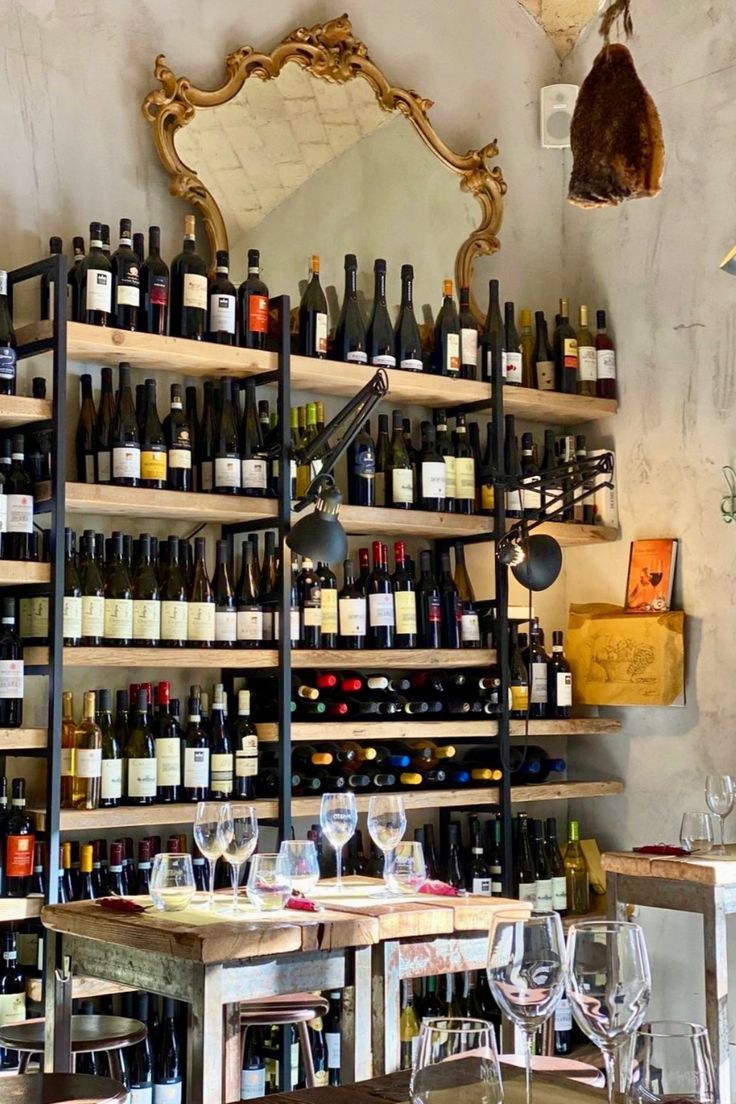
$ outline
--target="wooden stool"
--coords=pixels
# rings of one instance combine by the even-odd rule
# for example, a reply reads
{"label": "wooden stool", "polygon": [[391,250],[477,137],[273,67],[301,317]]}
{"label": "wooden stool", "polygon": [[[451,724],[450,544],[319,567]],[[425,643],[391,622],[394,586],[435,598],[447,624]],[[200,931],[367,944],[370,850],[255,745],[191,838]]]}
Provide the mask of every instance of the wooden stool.
{"label": "wooden stool", "polygon": [[51,1073],[53,1074],[23,1074],[3,1080],[2,1097],[3,1104],[123,1104],[127,1099],[127,1092],[121,1083],[106,1078],[88,1075]]}
{"label": "wooden stool", "polygon": [[315,1088],[315,1074],[307,1027],[308,1021],[325,1015],[329,1008],[328,1000],[310,993],[280,996],[240,1004],[240,1022],[242,1030],[241,1057],[241,1068],[244,1055],[248,1027],[275,1025],[283,1026],[296,1025],[300,1049],[304,1066],[306,1088]]}
{"label": "wooden stool", "polygon": [[[147,1030],[143,1022],[122,1017],[101,1015],[72,1015],[71,1022],[72,1054],[95,1052],[107,1052],[110,1072],[115,1081],[123,1081],[122,1065],[119,1051],[140,1042],[146,1038]],[[20,1052],[19,1073],[25,1072],[32,1054],[43,1054],[45,1043],[43,1018],[0,1026],[0,1047]]]}
{"label": "wooden stool", "polygon": [[[564,1077],[590,1087],[601,1088],[605,1087],[605,1077],[602,1071],[590,1064],[572,1059],[562,1058],[551,1056],[532,1056],[532,1068],[533,1072],[559,1074]],[[525,1060],[522,1055],[512,1054],[504,1054],[499,1056],[501,1062],[521,1068],[525,1068]]]}

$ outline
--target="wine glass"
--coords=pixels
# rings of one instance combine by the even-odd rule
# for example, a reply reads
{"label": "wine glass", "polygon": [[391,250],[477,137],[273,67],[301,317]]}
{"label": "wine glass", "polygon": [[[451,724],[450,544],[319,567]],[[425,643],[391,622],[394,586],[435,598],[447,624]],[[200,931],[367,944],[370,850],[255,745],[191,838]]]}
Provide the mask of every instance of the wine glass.
{"label": "wine glass", "polygon": [[291,894],[291,880],[284,855],[279,854],[256,854],[253,858],[249,870],[246,888],[247,896],[257,909],[263,911],[277,910],[284,908]]}
{"label": "wine glass", "polygon": [[320,813],[320,823],[322,831],[335,850],[336,856],[336,887],[339,891],[342,887],[342,848],[354,835],[357,825],[357,810],[354,791],[335,792],[322,794]]}
{"label": "wine glass", "polygon": [[701,812],[686,812],[682,818],[680,833],[680,842],[683,849],[689,853],[698,854],[704,854],[711,851],[714,836],[713,831],[712,814]]}
{"label": "wine glass", "polygon": [[284,840],[280,846],[280,853],[285,857],[291,877],[292,887],[306,897],[318,883],[320,876],[318,856],[314,842],[310,840]]}
{"label": "wine glass", "polygon": [[388,884],[388,874],[391,864],[391,854],[403,837],[406,830],[406,816],[401,794],[371,795],[369,800],[367,825],[373,843],[384,853],[384,880],[386,886],[377,896],[393,896]]}
{"label": "wine glass", "polygon": [[418,842],[411,842],[403,841],[398,844],[394,851],[391,865],[387,878],[388,889],[394,894],[415,894],[426,881],[426,867],[422,844]]}
{"label": "wine glass", "polygon": [[423,1020],[416,1060],[412,1069],[409,1092],[411,1104],[443,1104],[450,1101],[460,1101],[464,1104],[503,1104],[503,1089],[493,1027],[489,1022],[475,1019],[431,1018]]}
{"label": "wine glass", "polygon": [[159,853],[154,858],[149,887],[151,897],[155,907],[160,910],[169,911],[180,911],[188,907],[196,892],[191,854],[185,853]]}
{"label": "wine glass", "polygon": [[581,1029],[601,1050],[605,1063],[609,1104],[613,1104],[614,1095],[619,1085],[619,1055],[623,1046],[644,1020],[651,993],[651,978],[647,951],[642,928],[633,922],[600,920],[580,922],[571,926],[568,937],[567,960],[567,992],[575,1019]]}
{"label": "wine glass", "polygon": [[701,1025],[675,1021],[649,1021],[640,1027],[634,1043],[633,1058],[627,1086],[627,1101],[645,1104],[658,1104],[663,1101],[680,1101],[684,1104],[716,1104],[716,1086],[707,1030]]}
{"label": "wine glass", "polygon": [[[252,856],[257,844],[259,830],[255,806],[241,803],[226,803],[223,809],[223,814],[218,828],[223,846],[222,854],[231,867],[231,876],[233,892],[232,912],[237,913],[238,909],[237,905],[238,891],[242,866]],[[224,812],[229,807],[229,815]]]}
{"label": "wine glass", "polygon": [[500,912],[494,919],[489,942],[488,978],[492,993],[501,1009],[523,1031],[525,1042],[526,1103],[532,1104],[532,1049],[536,1031],[553,1013],[562,997],[564,989],[565,961],[564,933],[558,912],[530,913],[522,909]]}
{"label": "wine glass", "polygon": [[223,818],[231,820],[229,803],[201,801],[197,804],[193,830],[195,840],[202,854],[207,858],[209,866],[209,895],[205,908],[214,909],[214,888],[215,872],[217,861],[224,852],[227,838],[227,829],[220,826]]}
{"label": "wine glass", "polygon": [[725,774],[710,774],[706,777],[705,786],[705,795],[708,808],[719,818],[720,830],[720,846],[713,849],[715,853],[725,854],[725,843],[724,838],[725,820],[733,810],[736,797],[736,790],[732,776]]}

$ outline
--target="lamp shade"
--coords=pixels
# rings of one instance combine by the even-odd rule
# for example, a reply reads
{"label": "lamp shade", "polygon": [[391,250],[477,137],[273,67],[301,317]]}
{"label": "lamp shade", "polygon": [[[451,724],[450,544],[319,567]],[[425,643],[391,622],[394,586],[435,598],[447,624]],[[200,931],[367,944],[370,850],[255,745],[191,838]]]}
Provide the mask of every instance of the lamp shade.
{"label": "lamp shade", "polygon": [[560,546],[554,538],[544,534],[537,534],[529,537],[526,543],[526,554],[522,562],[511,565],[511,572],[520,584],[532,591],[541,591],[547,589],[556,581],[562,567],[562,555]]}
{"label": "lamp shade", "polygon": [[317,561],[331,563],[340,562],[345,558],[347,550],[347,537],[339,519],[339,509],[343,497],[335,487],[327,487],[320,493],[313,511],[295,524],[286,539],[286,543],[293,551]]}

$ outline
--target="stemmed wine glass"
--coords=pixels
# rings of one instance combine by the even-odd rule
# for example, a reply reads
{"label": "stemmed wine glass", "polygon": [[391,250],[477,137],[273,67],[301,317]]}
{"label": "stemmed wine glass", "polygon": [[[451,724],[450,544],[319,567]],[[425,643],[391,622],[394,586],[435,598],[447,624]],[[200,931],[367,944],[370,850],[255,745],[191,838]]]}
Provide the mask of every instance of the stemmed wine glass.
{"label": "stemmed wine glass", "polygon": [[522,909],[500,912],[494,919],[489,945],[488,978],[491,990],[500,1008],[523,1031],[525,1042],[526,1104],[532,1104],[532,1050],[536,1031],[553,1013],[563,995],[565,970],[565,949],[562,925],[558,912],[529,913]]}
{"label": "stemmed wine glass", "polygon": [[335,850],[336,860],[336,889],[342,889],[342,848],[354,835],[357,825],[357,810],[354,791],[350,790],[338,792],[322,794],[320,813],[320,823],[322,831]]}
{"label": "stemmed wine glass", "polygon": [[489,1022],[467,1018],[430,1018],[423,1021],[416,1060],[411,1073],[409,1094],[412,1104],[442,1104],[450,1099],[469,1104],[503,1104],[503,1089],[493,1027]]}
{"label": "stemmed wine glass", "polygon": [[243,864],[248,861],[255,850],[258,840],[258,821],[254,806],[240,803],[226,803],[225,808],[229,808],[229,815],[223,812],[218,829],[223,845],[222,854],[231,867],[231,878],[233,891],[232,912],[237,913],[238,909],[237,902],[240,877]]}
{"label": "stemmed wine glass", "polygon": [[581,1029],[602,1051],[605,1064],[609,1104],[613,1104],[614,1097],[619,1085],[619,1055],[632,1034],[640,1027],[645,1016],[651,993],[651,978],[647,951],[642,928],[631,921],[582,921],[570,927],[568,938],[566,979],[567,992],[575,1019]]}
{"label": "stemmed wine glass", "polygon": [[720,829],[720,846],[713,849],[715,853],[725,854],[724,830],[725,826],[725,820],[733,810],[736,797],[736,788],[732,776],[725,774],[710,774],[706,777],[705,786],[705,796],[708,807],[719,819]]}
{"label": "stemmed wine glass", "polygon": [[367,825],[373,843],[384,853],[384,868],[383,875],[386,887],[376,895],[383,897],[394,896],[388,885],[388,874],[391,864],[391,854],[403,837],[406,830],[406,815],[401,794],[377,794],[371,796],[369,800]]}
{"label": "stemmed wine glass", "polygon": [[230,822],[230,834],[232,834],[232,819],[229,802],[211,802],[203,801],[198,803],[196,808],[193,832],[196,843],[209,864],[209,894],[206,906],[211,911],[214,907],[214,883],[217,860],[223,854],[228,841],[227,825],[221,827],[222,820]]}

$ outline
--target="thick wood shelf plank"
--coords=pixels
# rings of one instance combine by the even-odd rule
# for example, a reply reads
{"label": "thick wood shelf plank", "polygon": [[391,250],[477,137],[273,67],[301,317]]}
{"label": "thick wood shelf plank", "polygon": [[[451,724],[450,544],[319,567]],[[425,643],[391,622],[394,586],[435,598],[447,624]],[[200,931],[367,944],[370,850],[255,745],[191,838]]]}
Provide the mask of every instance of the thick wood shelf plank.
{"label": "thick wood shelf plank", "polygon": [[616,414],[618,405],[615,400],[542,391],[530,388],[507,386],[504,390],[504,411],[524,420],[545,423],[549,425],[571,425],[603,419]]}
{"label": "thick wood shelf plank", "polygon": [[[116,982],[80,975],[74,975],[72,979],[72,995],[74,999],[93,999],[100,996],[118,994],[137,991],[137,987],[124,985]],[[43,995],[42,978],[31,978],[26,981],[26,997],[31,1000],[40,1003]]]}
{"label": "thick wood shelf plank", "polygon": [[0,899],[0,923],[23,920],[38,917],[44,904],[43,898],[30,898],[10,899],[4,898]]}
{"label": "thick wood shelf plank", "polygon": [[292,665],[294,669],[316,668],[362,670],[418,668],[465,668],[490,666],[496,659],[495,649],[392,649],[388,650],[300,650],[292,652]]}
{"label": "thick wood shelf plank", "polygon": [[47,730],[43,728],[20,728],[14,729],[0,728],[0,754],[20,750],[28,750],[43,749],[47,747]]}
{"label": "thick wood shelf plank", "polygon": [[591,545],[610,542],[617,540],[619,535],[618,530],[613,528],[599,525],[587,525],[571,523],[553,522],[546,522],[535,530],[534,534],[546,534],[552,536],[564,548]]}
{"label": "thick wood shelf plank", "polygon": [[0,585],[20,586],[50,582],[50,563],[6,560],[0,560]]}
{"label": "thick wood shelf plank", "polygon": [[[64,664],[68,667],[136,667],[192,669],[219,668],[270,670],[278,666],[278,652],[271,649],[236,649],[69,647],[64,649]],[[483,667],[495,663],[495,649],[428,650],[424,649],[393,649],[389,651],[300,650],[292,652],[292,666],[296,669],[319,667],[345,667],[368,670],[373,669],[438,668],[449,667],[458,668]],[[24,649],[24,659],[27,666],[40,666],[48,663],[48,647],[32,646]]]}
{"label": "thick wood shelf plank", "polygon": [[[400,510],[378,507],[363,507],[344,505],[340,511],[340,520],[347,534],[360,535],[410,537],[424,537],[435,539],[459,538],[486,534],[490,537],[493,531],[493,518],[480,515],[465,516],[451,513],[439,513],[416,510]],[[294,520],[303,515],[296,515]]]}
{"label": "thick wood shelf plank", "polygon": [[[116,830],[120,828],[131,828],[155,826],[189,825],[193,824],[197,803],[179,803],[175,804],[157,804],[150,806],[124,806],[94,810],[60,810],[60,828],[62,832],[94,830]],[[278,815],[278,801],[272,800],[257,799],[251,802],[256,808],[259,819],[272,819]],[[41,831],[45,820],[45,810],[36,808],[31,811],[35,814],[37,830]]]}
{"label": "thick wood shelf plank", "polygon": [[[497,722],[492,718],[476,720],[465,720],[461,717],[456,720],[413,720],[365,721],[355,720],[335,721],[319,719],[313,722],[292,721],[291,737],[293,743],[305,742],[309,743],[353,741],[380,742],[414,739],[452,740],[463,739],[492,739],[497,735]],[[529,735],[535,737],[563,737],[579,735],[602,735],[619,733],[622,727],[621,722],[602,718],[577,718],[568,720],[530,720]],[[263,743],[276,742],[278,738],[278,725],[274,723],[257,723],[258,741]],[[523,737],[525,730],[523,721],[511,721],[511,735]]]}
{"label": "thick wood shelf plank", "polygon": [[53,406],[51,401],[22,396],[0,395],[0,428],[9,429],[29,423],[52,419],[53,414]]}
{"label": "thick wood shelf plank", "polygon": [[[490,387],[487,383],[465,380],[456,380],[436,375],[389,369],[387,373],[389,380],[389,391],[387,397],[391,402],[430,407],[445,407],[490,399]],[[352,398],[372,377],[376,370],[373,366],[350,363],[331,362],[297,355],[291,357],[291,384],[294,389],[312,390],[345,398]]]}
{"label": "thick wood shelf plank", "polygon": [[[66,510],[68,514],[95,514],[114,517],[179,519],[193,523],[210,522],[228,523],[258,521],[273,518],[275,523],[277,505],[275,500],[233,496],[90,484],[71,482],[66,484]],[[42,484],[39,499],[48,499],[50,491],[49,484]]]}
{"label": "thick wood shelf plank", "polygon": [[602,780],[600,781],[571,781],[549,782],[538,785],[517,786],[511,787],[511,798],[514,803],[525,803],[552,800],[568,800],[576,798],[589,798],[616,795],[624,792],[624,783],[617,780]]}

